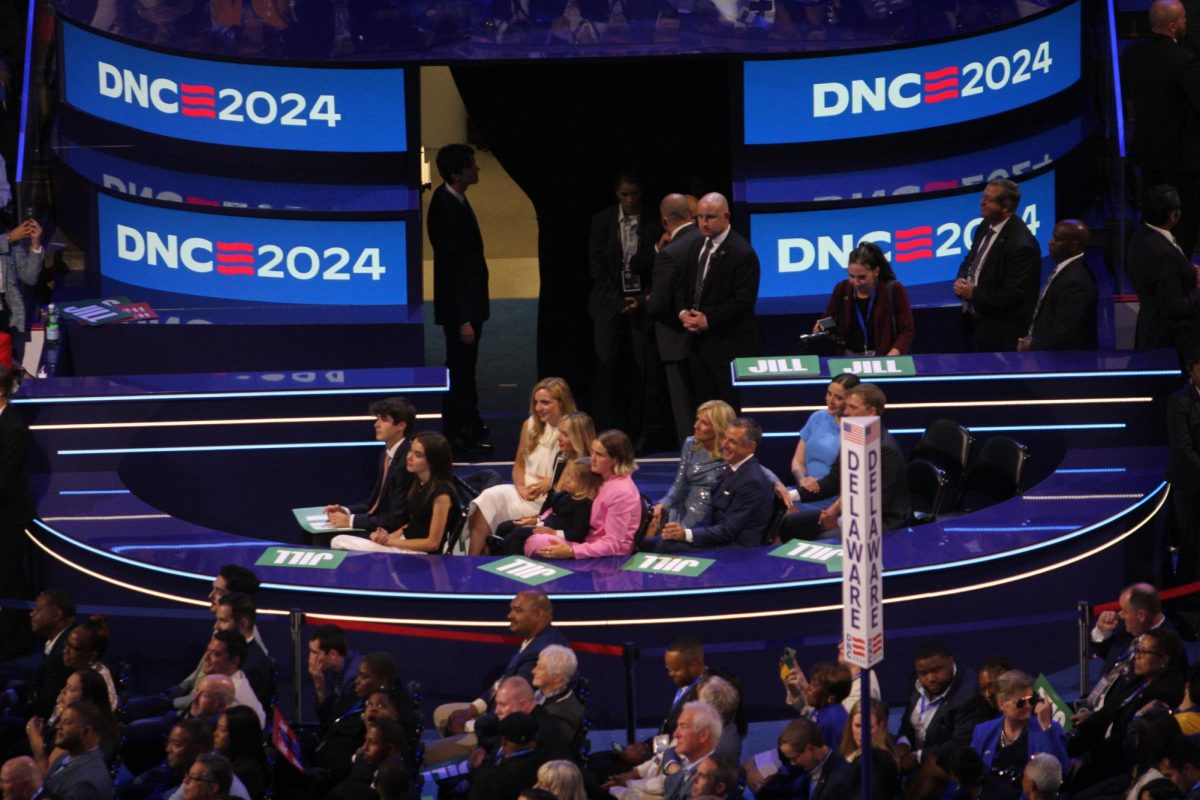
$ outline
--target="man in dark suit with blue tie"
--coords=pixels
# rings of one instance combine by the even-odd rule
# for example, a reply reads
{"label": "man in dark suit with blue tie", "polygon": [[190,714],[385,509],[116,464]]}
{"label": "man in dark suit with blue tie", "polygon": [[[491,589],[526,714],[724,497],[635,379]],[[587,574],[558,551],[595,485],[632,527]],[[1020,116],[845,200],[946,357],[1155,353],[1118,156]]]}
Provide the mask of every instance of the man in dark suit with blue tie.
{"label": "man in dark suit with blue tie", "polygon": [[1172,186],[1160,185],[1149,190],[1143,209],[1143,222],[1130,237],[1127,264],[1128,274],[1140,302],[1135,334],[1135,350],[1165,347],[1175,348],[1182,363],[1200,335],[1200,293],[1197,289],[1197,272],[1174,238],[1173,231],[1178,225],[1181,213],[1179,193]]}
{"label": "man in dark suit with blue tie", "polygon": [[702,238],[694,240],[688,254],[684,276],[676,293],[677,316],[685,329],[692,335],[691,360],[697,400],[721,399],[736,409],[740,408],[732,383],[730,364],[735,357],[754,355],[758,347],[759,335],[755,310],[760,278],[759,260],[747,240],[731,229],[729,207],[726,198],[717,192],[702,197],[697,207],[696,219]]}
{"label": "man in dark suit with blue tie", "polygon": [[479,182],[479,170],[473,149],[466,144],[453,144],[439,149],[436,162],[444,183],[435,190],[430,201],[427,224],[429,237],[434,253],[434,321],[443,327],[446,344],[446,365],[450,373],[450,387],[443,404],[443,429],[455,452],[487,452],[492,449],[487,440],[489,432],[479,413],[475,373],[483,324],[489,317],[488,269],[478,222],[466,196],[467,188]]}
{"label": "man in dark suit with blue tie", "polygon": [[693,528],[685,528],[677,523],[667,523],[660,536],[648,538],[641,547],[644,551],[666,553],[733,546],[752,547],[760,546],[773,509],[772,498],[773,491],[772,482],[764,472],[754,454],[761,436],[761,427],[750,417],[738,417],[727,426],[722,441],[722,458],[727,463],[726,474],[713,490],[710,513],[703,523]]}
{"label": "man in dark suit with blue tie", "polygon": [[952,289],[963,302],[963,318],[972,349],[978,352],[1016,350],[1018,340],[1028,332],[1037,300],[1040,270],[1040,246],[1024,222],[1016,213],[1020,203],[1020,188],[1011,180],[993,180],[986,185],[981,200],[982,223],[978,227],[971,248],[960,267]]}

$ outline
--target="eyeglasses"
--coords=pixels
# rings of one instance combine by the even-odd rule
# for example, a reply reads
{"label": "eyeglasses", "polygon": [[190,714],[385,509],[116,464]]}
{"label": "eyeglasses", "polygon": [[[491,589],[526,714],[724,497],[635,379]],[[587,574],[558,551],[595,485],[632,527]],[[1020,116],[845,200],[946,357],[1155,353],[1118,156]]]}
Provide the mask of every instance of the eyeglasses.
{"label": "eyeglasses", "polygon": [[1015,708],[1022,709],[1027,705],[1031,708],[1036,708],[1041,702],[1041,697],[1036,695],[1026,696],[1028,697],[1017,698],[1013,700]]}

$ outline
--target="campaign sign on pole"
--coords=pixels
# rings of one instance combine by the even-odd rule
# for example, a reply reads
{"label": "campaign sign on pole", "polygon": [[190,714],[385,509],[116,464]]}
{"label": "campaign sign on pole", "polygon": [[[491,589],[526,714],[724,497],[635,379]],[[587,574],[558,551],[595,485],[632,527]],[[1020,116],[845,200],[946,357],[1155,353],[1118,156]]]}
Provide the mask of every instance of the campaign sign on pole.
{"label": "campaign sign on pole", "polygon": [[841,465],[841,510],[843,549],[843,640],[846,660],[866,670],[883,659],[882,557],[882,523],[881,516],[882,494],[880,440],[882,426],[879,416],[843,418],[842,425]]}

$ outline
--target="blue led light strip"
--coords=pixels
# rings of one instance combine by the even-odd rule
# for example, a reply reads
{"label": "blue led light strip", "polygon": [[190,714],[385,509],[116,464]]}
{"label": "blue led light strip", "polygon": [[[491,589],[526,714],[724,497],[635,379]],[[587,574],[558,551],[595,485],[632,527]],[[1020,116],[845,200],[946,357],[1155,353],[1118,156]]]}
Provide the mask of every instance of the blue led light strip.
{"label": "blue led light strip", "polygon": [[[971,375],[887,377],[873,375],[869,376],[874,383],[895,382],[947,382],[970,381],[1053,379],[1058,378],[1098,378],[1178,376],[1178,370],[1130,370],[1126,371],[1060,372],[1048,373],[1008,373]],[[830,381],[829,376],[811,379],[779,380],[734,380],[734,386],[780,386],[825,385]]]}
{"label": "blue led light strip", "polygon": [[1121,158],[1126,158],[1126,149],[1123,113],[1123,102],[1115,19],[1116,13],[1114,0],[1108,0],[1107,6],[1110,54],[1110,66],[1114,83],[1114,112],[1116,120],[1119,154]]}
{"label": "blue led light strip", "polygon": [[[1069,430],[1118,430],[1127,428],[1125,423],[1095,423],[1093,424],[1034,425],[992,426],[971,426],[967,429],[972,433],[979,432],[1009,432],[1032,431]],[[888,428],[889,432],[894,435],[919,435],[925,432],[925,428]],[[762,437],[769,438],[794,437],[798,435],[798,431],[786,431],[784,432],[763,432]]]}
{"label": "blue led light strip", "polygon": [[373,442],[354,441],[352,442],[327,442],[230,445],[188,446],[131,448],[112,448],[69,450],[57,450],[56,455],[90,455],[129,454],[221,451],[244,451],[290,449],[360,447],[381,447],[383,442]]}
{"label": "blue led light strip", "polygon": [[443,386],[417,387],[380,387],[357,389],[255,391],[235,392],[177,393],[101,396],[30,398],[13,398],[10,402],[16,404],[96,403],[156,401],[190,399],[233,399],[262,397],[327,396],[399,393],[428,393],[449,391],[448,380]]}
{"label": "blue led light strip", "polygon": [[131,491],[127,489],[109,489],[107,490],[61,490],[57,493],[61,496],[84,495],[106,495],[131,494]]}
{"label": "blue led light strip", "polygon": [[28,108],[30,92],[31,68],[32,55],[34,47],[33,39],[35,14],[38,3],[34,0],[28,0],[28,8],[25,43],[24,72],[22,78],[22,91],[19,134],[16,158],[15,180],[19,187],[23,180],[23,173],[25,161],[25,150],[28,119]]}

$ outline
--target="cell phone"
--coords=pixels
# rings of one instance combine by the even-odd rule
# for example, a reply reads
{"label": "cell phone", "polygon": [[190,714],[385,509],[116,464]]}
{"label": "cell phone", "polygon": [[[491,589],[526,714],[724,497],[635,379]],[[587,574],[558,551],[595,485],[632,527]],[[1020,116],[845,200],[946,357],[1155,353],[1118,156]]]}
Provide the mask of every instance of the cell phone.
{"label": "cell phone", "polygon": [[795,657],[796,655],[796,649],[789,647],[784,649],[783,654],[780,659],[780,664],[790,670],[795,669],[796,663]]}
{"label": "cell phone", "polygon": [[615,753],[623,753],[625,748],[618,742],[615,741],[611,743],[612,751]]}
{"label": "cell phone", "polygon": [[836,327],[836,321],[831,317],[825,317],[817,320],[817,325],[822,332],[827,332]]}

